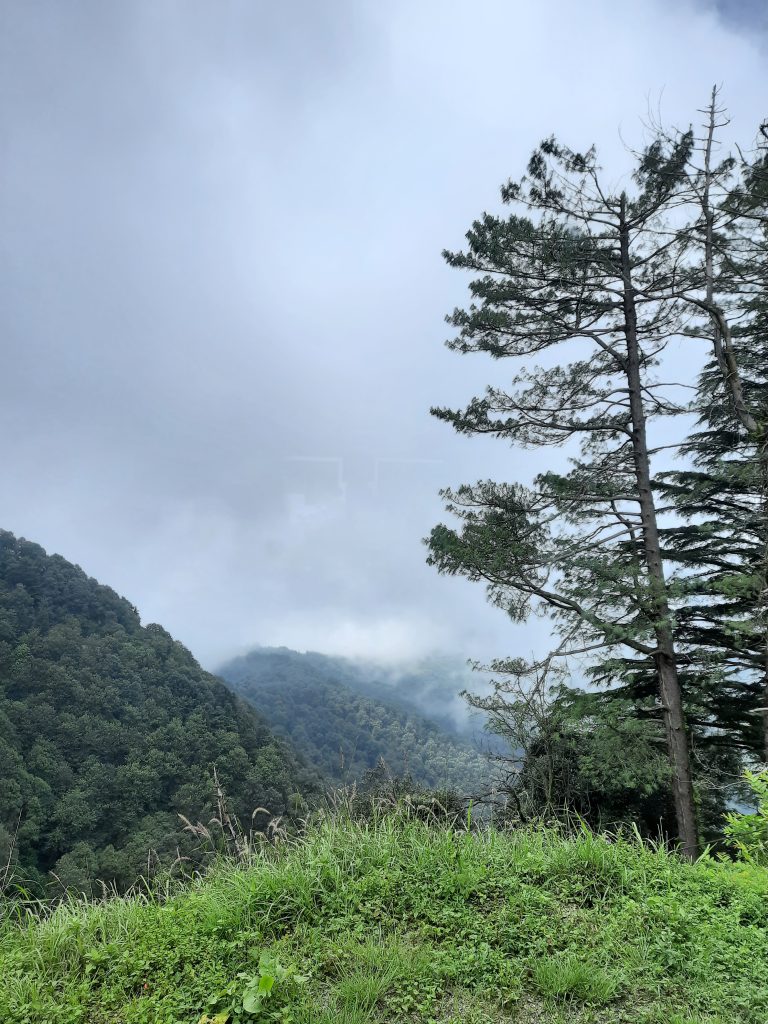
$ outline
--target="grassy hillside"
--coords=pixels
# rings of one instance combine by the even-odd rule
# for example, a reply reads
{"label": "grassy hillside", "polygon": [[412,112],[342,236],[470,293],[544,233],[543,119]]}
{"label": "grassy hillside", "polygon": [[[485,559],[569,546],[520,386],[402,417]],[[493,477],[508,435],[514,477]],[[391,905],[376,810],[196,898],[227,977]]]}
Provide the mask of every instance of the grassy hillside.
{"label": "grassy hillside", "polygon": [[296,792],[310,788],[314,778],[254,711],[198,665],[189,652],[157,625],[143,626],[133,605],[59,556],[48,556],[42,548],[0,530],[0,889],[11,865],[15,876],[39,888],[57,882],[86,888],[101,877],[124,886],[159,862],[173,861],[179,850],[189,854],[177,813],[208,820],[214,803],[211,776],[214,763],[236,811],[248,820],[254,807],[264,806],[274,813],[285,811]]}
{"label": "grassy hillside", "polygon": [[475,835],[387,817],[366,826],[337,820],[315,827],[300,843],[255,854],[248,866],[221,865],[200,880],[166,895],[113,899],[99,904],[67,903],[45,918],[9,916],[0,930],[0,1020],[24,1024],[194,1024],[273,1020],[298,1024],[429,1024],[763,1024],[768,1017],[768,875],[764,870],[711,862],[689,865],[629,841],[612,841],[587,834],[571,839],[536,830]]}
{"label": "grassy hillside", "polygon": [[[416,782],[431,788],[452,789],[471,794],[490,790],[491,769],[488,760],[471,737],[457,732],[455,720],[447,710],[459,692],[444,691],[442,705],[436,690],[439,682],[430,674],[404,676],[397,685],[345,659],[281,649],[261,648],[224,666],[219,673],[243,697],[259,709],[275,732],[284,736],[331,780],[344,784],[360,778],[382,759],[393,774],[410,774]],[[431,692],[436,718],[430,718],[416,708],[416,702],[428,701]],[[445,679],[448,686],[456,679]]]}

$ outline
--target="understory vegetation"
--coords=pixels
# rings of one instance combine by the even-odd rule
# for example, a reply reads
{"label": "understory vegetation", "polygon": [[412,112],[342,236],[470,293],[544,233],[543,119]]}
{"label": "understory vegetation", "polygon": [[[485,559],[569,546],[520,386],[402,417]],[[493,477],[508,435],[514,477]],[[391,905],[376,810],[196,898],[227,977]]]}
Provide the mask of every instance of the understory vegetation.
{"label": "understory vegetation", "polygon": [[392,1022],[584,1024],[762,1024],[768,1016],[768,874],[752,865],[703,859],[693,865],[631,836],[600,837],[583,828],[572,835],[541,827],[482,831],[423,821],[402,812],[358,823],[342,815],[319,821],[297,842],[253,850],[244,863],[223,862],[189,882],[97,902],[65,901],[52,910],[8,902],[0,936],[0,1019],[21,1024],[140,1024],[233,1024],[271,1020],[304,1024]]}

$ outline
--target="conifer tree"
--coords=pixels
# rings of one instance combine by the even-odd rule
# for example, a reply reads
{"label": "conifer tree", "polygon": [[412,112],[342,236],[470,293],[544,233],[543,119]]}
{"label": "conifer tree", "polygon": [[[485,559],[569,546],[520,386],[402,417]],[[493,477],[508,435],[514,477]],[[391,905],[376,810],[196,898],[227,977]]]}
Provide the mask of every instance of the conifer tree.
{"label": "conifer tree", "polygon": [[[735,491],[740,494],[745,508],[740,522],[734,524],[733,539],[745,549],[739,563],[740,575],[754,599],[753,608],[740,618],[741,649],[747,652],[747,674],[759,664],[764,761],[768,762],[768,155],[765,144],[768,139],[768,124],[761,125],[762,148],[750,163],[742,158],[740,179],[720,203],[702,202],[703,214],[711,229],[705,234],[706,308],[710,318],[714,354],[730,422],[732,459],[739,469]],[[709,113],[708,140],[713,138],[718,121],[717,90],[713,90]],[[711,177],[709,147],[705,154],[705,172]],[[711,458],[711,452],[700,447],[700,457]],[[717,234],[718,217],[726,223]],[[711,409],[719,408],[715,395]]]}
{"label": "conifer tree", "polygon": [[[729,742],[768,761],[768,161],[764,146],[752,161],[727,159],[713,167],[716,130],[726,123],[715,88],[709,105],[698,167],[693,161],[689,171],[690,189],[702,212],[688,234],[688,244],[699,252],[678,295],[707,318],[687,331],[711,344],[711,359],[700,379],[696,404],[700,427],[684,448],[693,465],[664,476],[661,487],[665,499],[673,502],[679,521],[664,532],[665,557],[677,565],[678,590],[682,599],[677,612],[679,638],[684,647],[689,692],[698,694],[703,727],[710,742]],[[736,170],[736,182],[727,179],[731,169]]]}
{"label": "conifer tree", "polygon": [[[684,448],[693,465],[662,475],[657,488],[662,499],[674,508],[678,519],[661,531],[664,558],[674,569],[672,584],[675,595],[677,632],[688,715],[703,745],[731,746],[768,761],[763,711],[766,707],[764,608],[766,526],[763,483],[753,444],[737,424],[723,401],[722,378],[714,362],[702,374],[699,393],[700,425]],[[768,395],[768,348],[764,343],[740,361],[742,378],[750,400],[759,389]]]}
{"label": "conifer tree", "polygon": [[[687,258],[684,232],[666,228],[663,217],[682,201],[694,135],[686,131],[667,144],[658,139],[639,157],[632,194],[612,192],[602,181],[594,150],[579,154],[549,138],[532,154],[526,177],[503,187],[502,200],[516,209],[508,218],[486,214],[468,231],[466,251],[443,254],[451,266],[473,272],[471,304],[447,318],[458,333],[447,345],[460,353],[480,352],[519,363],[510,388],[490,387],[463,410],[433,409],[433,413],[464,434],[490,434],[521,447],[568,446],[572,466],[566,473],[544,472],[529,486],[484,481],[442,493],[461,525],[434,527],[429,539],[429,560],[440,571],[486,582],[490,599],[519,621],[540,610],[551,617],[558,635],[557,645],[542,662],[589,655],[610,660],[623,655],[640,665],[651,661],[669,762],[678,837],[685,855],[696,856],[698,841],[689,752],[670,594],[663,562],[652,463],[656,452],[648,432],[656,419],[681,413],[687,405],[676,386],[663,378],[663,354],[670,340],[681,332],[686,302],[676,283]],[[532,366],[538,355],[549,356],[549,368]]]}

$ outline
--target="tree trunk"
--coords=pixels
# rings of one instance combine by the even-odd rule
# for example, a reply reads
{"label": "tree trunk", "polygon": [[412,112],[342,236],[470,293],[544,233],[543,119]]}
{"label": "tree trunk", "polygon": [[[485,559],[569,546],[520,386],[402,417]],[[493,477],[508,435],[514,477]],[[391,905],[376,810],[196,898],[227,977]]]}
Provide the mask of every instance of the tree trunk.
{"label": "tree trunk", "polygon": [[656,647],[655,659],[668,754],[672,770],[672,784],[678,835],[684,855],[693,860],[698,854],[699,848],[688,744],[671,622],[654,498],[652,490],[643,398],[635,296],[631,273],[629,228],[626,218],[627,195],[622,195],[620,221],[620,254],[623,285],[624,327],[628,354],[626,368],[631,413],[633,458],[638,490],[646,568],[649,576]]}

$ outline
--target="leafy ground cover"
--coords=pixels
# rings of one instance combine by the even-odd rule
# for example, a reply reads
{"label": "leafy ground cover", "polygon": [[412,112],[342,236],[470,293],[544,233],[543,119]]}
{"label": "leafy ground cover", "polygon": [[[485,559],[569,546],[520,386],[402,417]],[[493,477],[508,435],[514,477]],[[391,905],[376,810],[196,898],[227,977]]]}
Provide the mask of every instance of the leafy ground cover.
{"label": "leafy ground cover", "polygon": [[582,834],[571,838],[543,829],[474,834],[386,816],[367,825],[336,819],[317,824],[297,843],[256,853],[248,866],[224,864],[174,890],[87,903],[71,900],[44,914],[7,903],[0,934],[0,1020],[21,1024],[238,1024],[273,1020],[289,1024],[377,1024],[408,1022],[451,1024],[619,1024],[763,1024],[768,1018],[768,873],[762,868],[703,860],[693,866],[633,840]]}

